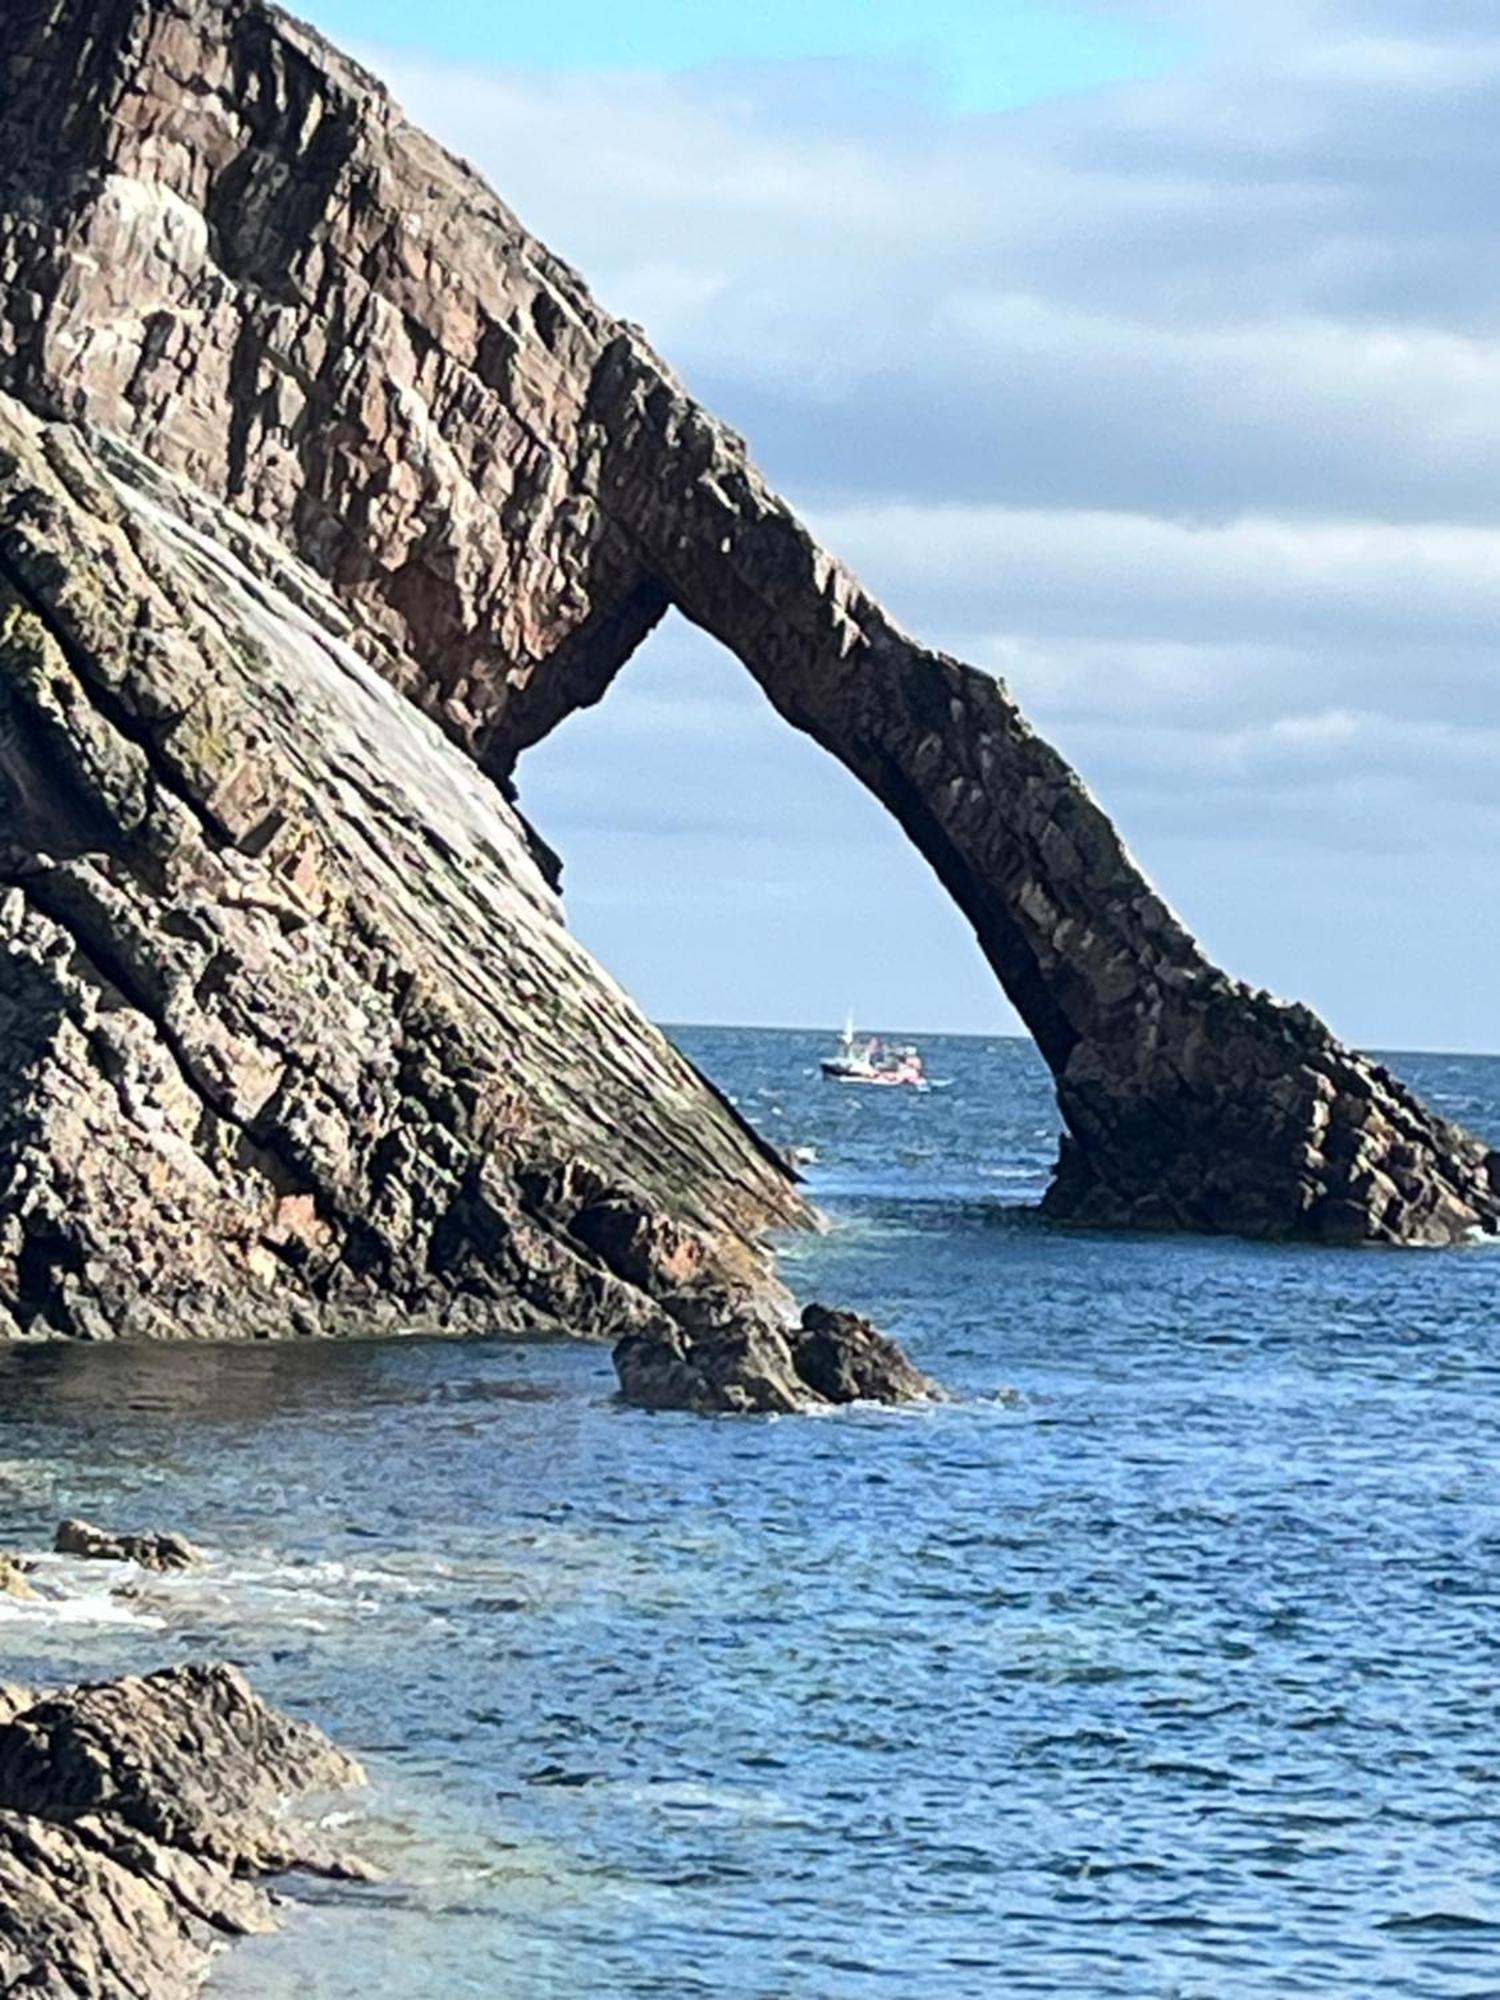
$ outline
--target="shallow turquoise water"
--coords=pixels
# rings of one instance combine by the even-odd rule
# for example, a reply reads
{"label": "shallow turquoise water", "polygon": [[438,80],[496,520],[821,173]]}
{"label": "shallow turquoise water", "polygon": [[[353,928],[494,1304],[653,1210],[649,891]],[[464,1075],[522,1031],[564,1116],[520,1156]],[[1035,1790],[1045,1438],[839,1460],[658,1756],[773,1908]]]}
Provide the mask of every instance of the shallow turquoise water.
{"label": "shallow turquoise water", "polygon": [[[1346,1253],[1052,1233],[1028,1215],[1054,1147],[1050,1095],[1030,1048],[1009,1041],[928,1043],[929,1068],[954,1086],[921,1099],[822,1086],[816,1037],[693,1030],[682,1042],[780,1143],[815,1147],[811,1178],[836,1227],[788,1255],[800,1291],[873,1310],[960,1398],[942,1410],[719,1424],[619,1410],[602,1350],[442,1343],[164,1350],[53,1349],[0,1355],[0,1546],[43,1545],[61,1512],[180,1527],[210,1547],[208,1570],[111,1599],[101,1566],[58,1566],[91,1595],[60,1616],[21,1605],[0,1612],[0,1677],[41,1679],[212,1652],[241,1659],[268,1694],[319,1717],[372,1767],[352,1836],[390,1870],[380,1887],[309,1891],[283,1935],[225,1957],[211,1990],[233,1996],[652,1996],[652,2000],[989,2000],[997,1994],[1183,1996],[1500,1994],[1500,1817],[1498,1813],[1500,1252]],[[1500,1062],[1406,1057],[1399,1067],[1451,1113],[1500,1138]]]}

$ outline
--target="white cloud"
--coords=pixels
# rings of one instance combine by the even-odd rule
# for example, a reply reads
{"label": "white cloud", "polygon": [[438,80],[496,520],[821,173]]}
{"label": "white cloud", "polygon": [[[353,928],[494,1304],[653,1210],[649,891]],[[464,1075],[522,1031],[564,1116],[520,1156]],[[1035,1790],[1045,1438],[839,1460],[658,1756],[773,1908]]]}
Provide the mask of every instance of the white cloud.
{"label": "white cloud", "polygon": [[1456,524],[1245,517],[1224,522],[1183,521],[1147,515],[1077,510],[878,503],[815,514],[818,530],[912,626],[946,635],[967,631],[988,611],[1024,609],[1033,630],[1097,636],[1113,632],[1132,639],[1232,641],[1243,636],[1286,643],[1299,636],[1340,636],[1367,646],[1444,637],[1463,642],[1500,630],[1500,529]]}
{"label": "white cloud", "polygon": [[[1230,0],[1162,0],[1203,33],[1203,59],[1162,79],[996,117],[943,119],[929,97],[841,91],[838,65],[653,76],[472,75],[375,57],[414,114],[467,154],[615,310],[639,319],[704,399],[748,435],[770,472],[908,625],[997,670],[1077,761],[1172,898],[1236,967],[1306,991],[1348,1029],[1385,1041],[1494,1038],[1472,957],[1500,924],[1500,887],[1476,858],[1500,839],[1494,774],[1500,747],[1500,223],[1487,192],[1500,165],[1500,22],[1489,0],[1294,0],[1248,9]],[[927,892],[844,784],[679,633],[521,773],[550,833],[574,853],[573,904],[587,925],[587,866],[601,867],[610,832],[689,874],[707,850],[753,849],[715,948],[734,965],[733,925],[766,921],[786,924],[788,883],[813,883],[799,948],[818,954],[816,907],[832,858],[864,843],[899,880],[904,924]],[[637,875],[633,922],[651,926],[652,879],[617,867],[609,899],[619,937]],[[969,997],[948,1018],[978,1018],[966,942],[930,971]],[[1373,987],[1369,926],[1420,942]],[[610,752],[628,738],[633,804]],[[1284,961],[1289,938],[1306,954],[1306,979]]]}

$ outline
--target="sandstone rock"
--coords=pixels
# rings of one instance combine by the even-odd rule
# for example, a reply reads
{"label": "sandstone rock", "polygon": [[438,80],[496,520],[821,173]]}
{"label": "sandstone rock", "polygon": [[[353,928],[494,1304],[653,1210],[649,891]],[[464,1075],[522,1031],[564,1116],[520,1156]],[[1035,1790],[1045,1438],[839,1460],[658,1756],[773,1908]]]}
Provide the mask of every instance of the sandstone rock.
{"label": "sandstone rock", "polygon": [[909,1362],[900,1347],[860,1316],[813,1303],[803,1309],[800,1326],[789,1336],[797,1373],[813,1392],[832,1404],[867,1401],[893,1404],[916,1400],[941,1400],[941,1390]]}
{"label": "sandstone rock", "polygon": [[576,945],[505,798],[371,663],[393,670],[385,642],[358,634],[325,588],[264,536],[100,437],[38,422],[0,396],[0,1326],[93,1339],[437,1330],[618,1336],[653,1312],[653,1293],[697,1281],[779,1299],[758,1234],[806,1214],[787,1170]]}
{"label": "sandstone rock", "polygon": [[320,1866],[319,1843],[281,1817],[286,1796],[363,1782],[359,1768],[317,1731],[267,1709],[230,1667],[190,1667],[16,1702],[14,1714],[0,1721],[0,1991],[63,2000],[166,2000],[197,1991],[216,1942],[274,1926],[270,1899],[247,1877],[294,1864]]}
{"label": "sandstone rock", "polygon": [[114,1534],[77,1519],[66,1519],[57,1527],[54,1543],[54,1552],[88,1558],[134,1563],[145,1568],[163,1572],[190,1568],[202,1561],[199,1552],[184,1536],[171,1532],[154,1532]]}
{"label": "sandstone rock", "polygon": [[[603,691],[651,626],[673,605],[735,650],[782,715],[836,755],[894,813],[954,898],[1054,1072],[1067,1134],[1048,1211],[1075,1222],[1378,1242],[1445,1242],[1500,1225],[1500,1169],[1491,1150],[1437,1118],[1376,1066],[1340,1046],[1315,1017],[1224,977],[1146,882],[1074,772],[1030,730],[1002,683],[907,637],[759,478],[742,443],[695,404],[633,328],[611,318],[468,169],[410,128],[378,84],[311,33],[254,0],[9,0],[0,82],[0,376],[39,412],[92,419],[273,533],[323,578],[366,655],[508,788],[523,750]],[[300,910],[330,879],[303,817],[271,804],[264,768],[248,744],[220,755],[213,703],[200,703],[196,730],[172,731],[171,766],[239,860],[275,847],[279,897]],[[211,1114],[280,1133],[301,1195],[310,1150],[341,1158],[347,1127],[276,1047],[235,1042],[214,1059]],[[99,743],[123,812],[150,813],[129,755]],[[80,1331],[103,1331],[87,1276],[74,1271],[60,1312]],[[726,1180],[693,1143],[656,1156],[716,1193]],[[742,1137],[731,1142],[753,1210],[778,1206]],[[258,1226],[244,1260],[270,1288],[286,1260]],[[315,1266],[330,1253],[317,1228],[293,1253]],[[39,1234],[37,1264],[74,1251]],[[330,598],[298,586],[330,631]]]}
{"label": "sandstone rock", "polygon": [[734,1298],[697,1297],[668,1301],[668,1311],[658,1321],[616,1343],[614,1358],[623,1401],[647,1410],[681,1410],[703,1415],[783,1414],[864,1400],[891,1404],[941,1398],[941,1390],[910,1363],[898,1346],[856,1315],[812,1305],[805,1309],[800,1326],[787,1327],[766,1316],[746,1312]]}

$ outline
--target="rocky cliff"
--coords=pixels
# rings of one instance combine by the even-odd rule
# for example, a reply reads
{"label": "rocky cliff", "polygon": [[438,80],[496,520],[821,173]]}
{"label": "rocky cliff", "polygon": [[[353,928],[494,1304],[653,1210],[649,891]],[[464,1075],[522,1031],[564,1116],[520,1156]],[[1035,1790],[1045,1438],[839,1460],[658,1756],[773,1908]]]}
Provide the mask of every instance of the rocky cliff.
{"label": "rocky cliff", "polygon": [[1383,1070],[1340,1046],[1312,1014],[1241,986],[1214,968],[1143,878],[1073,771],[1029,729],[1001,683],[908,639],[758,477],[741,442],[694,404],[634,329],[610,318],[470,171],[410,128],[377,84],[308,31],[254,0],[10,0],[0,71],[0,379],[35,411],[89,420],[275,537],[318,577],[386,675],[503,785],[526,748],[603,691],[653,623],[674,606],[732,648],[783,715],[845,763],[897,817],[955,899],[1055,1073],[1067,1137],[1048,1207],[1061,1219],[1355,1241],[1444,1242],[1500,1226],[1500,1167],[1492,1151],[1433,1116]]}
{"label": "rocky cliff", "polygon": [[757,1233],[802,1211],[787,1173],[572,940],[514,816],[493,783],[389,685],[410,665],[353,630],[326,587],[265,536],[121,446],[69,425],[47,425],[0,396],[0,1332],[179,1337],[432,1328],[619,1336],[657,1324],[660,1300],[686,1291],[775,1300]]}

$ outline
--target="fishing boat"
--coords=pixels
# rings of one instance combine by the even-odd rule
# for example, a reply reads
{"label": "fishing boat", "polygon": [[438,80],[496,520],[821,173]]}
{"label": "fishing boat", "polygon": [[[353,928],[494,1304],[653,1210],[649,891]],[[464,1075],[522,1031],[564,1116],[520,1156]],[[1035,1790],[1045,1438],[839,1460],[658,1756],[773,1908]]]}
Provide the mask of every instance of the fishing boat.
{"label": "fishing boat", "polygon": [[926,1089],[927,1083],[922,1058],[916,1047],[883,1048],[877,1038],[860,1039],[856,1034],[852,1017],[845,1023],[837,1054],[821,1059],[820,1070],[825,1079],[843,1084]]}

